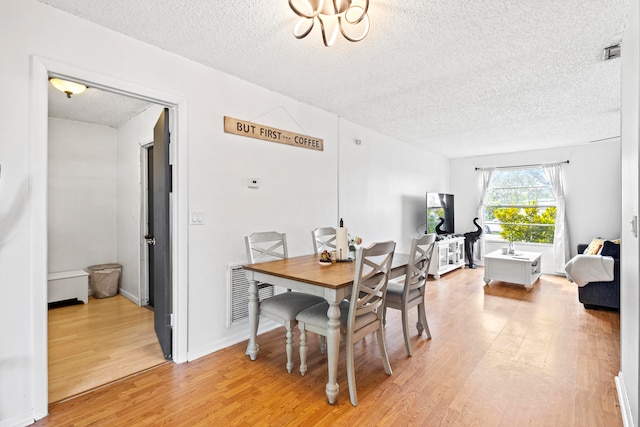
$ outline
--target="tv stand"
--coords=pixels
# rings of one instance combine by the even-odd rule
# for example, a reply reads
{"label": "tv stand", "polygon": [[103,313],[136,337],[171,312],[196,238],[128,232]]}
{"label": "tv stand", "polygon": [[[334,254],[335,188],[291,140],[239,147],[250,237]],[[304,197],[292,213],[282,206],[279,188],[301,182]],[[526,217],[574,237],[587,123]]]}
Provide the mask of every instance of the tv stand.
{"label": "tv stand", "polygon": [[435,242],[431,262],[429,269],[429,273],[438,281],[441,275],[461,267],[464,267],[465,263],[465,253],[464,246],[465,240],[464,236],[457,236],[453,237],[445,237]]}

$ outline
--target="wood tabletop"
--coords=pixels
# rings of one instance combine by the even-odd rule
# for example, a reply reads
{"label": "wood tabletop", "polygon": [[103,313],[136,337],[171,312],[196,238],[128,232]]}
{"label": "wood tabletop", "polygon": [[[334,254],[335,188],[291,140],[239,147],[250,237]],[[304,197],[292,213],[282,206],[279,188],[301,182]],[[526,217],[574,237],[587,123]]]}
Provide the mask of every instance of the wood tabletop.
{"label": "wood tabletop", "polygon": [[[245,270],[257,272],[294,280],[323,287],[339,289],[353,284],[355,272],[355,262],[333,262],[329,265],[319,265],[320,254],[313,254],[259,263],[242,265]],[[410,256],[406,254],[394,254],[391,277],[396,277],[404,274]]]}

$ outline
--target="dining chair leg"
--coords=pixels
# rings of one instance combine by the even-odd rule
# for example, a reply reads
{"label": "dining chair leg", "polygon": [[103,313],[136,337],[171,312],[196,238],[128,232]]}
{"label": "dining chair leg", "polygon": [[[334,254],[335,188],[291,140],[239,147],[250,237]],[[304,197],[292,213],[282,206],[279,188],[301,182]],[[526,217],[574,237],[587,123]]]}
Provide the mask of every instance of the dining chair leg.
{"label": "dining chair leg", "polygon": [[408,315],[408,309],[406,306],[402,308],[402,323],[405,346],[408,356],[412,356],[412,351],[409,334]]}
{"label": "dining chair leg", "polygon": [[306,364],[308,351],[307,337],[306,330],[304,329],[304,325],[301,329],[299,324],[300,336],[299,350],[300,352],[300,372],[301,376],[304,376],[307,370],[307,362]]}
{"label": "dining chair leg", "polygon": [[354,343],[351,337],[349,337],[346,347],[346,357],[348,384],[349,390],[350,400],[353,406],[357,406],[358,404],[355,377],[355,371],[354,356],[353,347]]}
{"label": "dining chair leg", "polygon": [[418,317],[421,328],[417,329],[420,335],[422,334],[422,329],[426,330],[426,334],[427,338],[431,338],[431,334],[428,323],[427,319],[426,314],[425,304],[423,303],[418,305]]}
{"label": "dining chair leg", "polygon": [[392,375],[392,371],[391,367],[386,349],[383,331],[380,327],[376,332],[379,349],[382,359],[384,370],[387,375]]}
{"label": "dining chair leg", "polygon": [[322,335],[320,337],[320,351],[322,355],[326,354],[327,343],[326,342],[326,337]]}
{"label": "dining chair leg", "polygon": [[293,322],[287,322],[285,326],[286,330],[286,351],[287,361],[286,366],[288,373],[291,373],[293,369]]}
{"label": "dining chair leg", "polygon": [[383,312],[382,323],[383,326],[386,326],[386,319],[387,309],[386,304],[383,308]]}

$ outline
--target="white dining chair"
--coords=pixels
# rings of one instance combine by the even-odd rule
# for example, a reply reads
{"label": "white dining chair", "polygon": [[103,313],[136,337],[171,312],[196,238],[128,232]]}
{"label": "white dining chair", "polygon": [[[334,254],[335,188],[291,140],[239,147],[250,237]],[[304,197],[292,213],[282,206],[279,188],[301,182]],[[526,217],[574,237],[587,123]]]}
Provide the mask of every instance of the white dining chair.
{"label": "white dining chair", "polygon": [[336,229],[332,227],[319,227],[312,231],[312,238],[314,250],[315,254],[322,253],[325,249],[329,252],[336,250]]}
{"label": "white dining chair", "polygon": [[[286,365],[287,371],[291,374],[293,367],[293,329],[296,323],[296,315],[303,310],[324,301],[324,298],[299,292],[292,292],[288,291],[259,301],[259,314],[284,325],[286,332],[286,354],[287,360]],[[245,242],[248,261],[250,264],[274,260],[288,258],[287,242],[285,233],[271,232],[257,232],[245,237]],[[271,285],[267,283],[258,283],[258,289]],[[259,318],[254,331],[257,335],[257,329]]]}
{"label": "white dining chair", "polygon": [[[346,351],[347,371],[350,399],[353,406],[358,405],[355,377],[354,344],[371,333],[376,332],[378,345],[382,360],[385,373],[391,376],[392,372],[386,350],[382,328],[382,310],[396,242],[390,242],[375,243],[358,251],[356,258],[354,282],[352,288],[350,301],[344,301],[340,303],[340,331],[342,336],[346,337]],[[300,312],[296,317],[300,334],[300,371],[303,376],[307,369],[307,330],[327,337],[327,313],[330,306],[326,301]]]}
{"label": "white dining chair", "polygon": [[425,293],[429,267],[432,257],[436,234],[427,234],[421,237],[412,239],[410,254],[411,258],[407,267],[407,272],[404,278],[389,281],[385,302],[383,323],[386,323],[386,308],[402,310],[402,324],[407,355],[412,356],[412,349],[409,337],[408,315],[410,308],[417,307],[418,313],[417,329],[420,336],[426,330],[426,336],[431,339],[431,334],[427,320],[425,304]]}

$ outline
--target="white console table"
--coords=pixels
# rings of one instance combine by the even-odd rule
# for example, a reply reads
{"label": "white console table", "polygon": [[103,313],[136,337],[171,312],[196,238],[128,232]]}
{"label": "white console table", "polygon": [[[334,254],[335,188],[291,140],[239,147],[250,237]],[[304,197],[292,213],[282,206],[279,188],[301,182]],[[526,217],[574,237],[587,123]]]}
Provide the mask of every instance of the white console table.
{"label": "white console table", "polygon": [[464,267],[465,263],[465,254],[464,243],[465,239],[462,235],[461,237],[446,237],[435,242],[428,274],[429,272],[437,281],[441,275],[458,268]]}
{"label": "white console table", "polygon": [[541,273],[541,259],[542,253],[532,252],[517,251],[513,254],[503,254],[501,250],[497,250],[484,256],[484,280],[487,285],[493,280],[497,280],[505,282],[520,284],[524,285],[527,290],[531,290],[534,282],[538,279]]}

